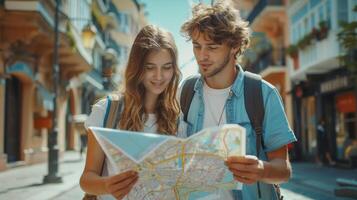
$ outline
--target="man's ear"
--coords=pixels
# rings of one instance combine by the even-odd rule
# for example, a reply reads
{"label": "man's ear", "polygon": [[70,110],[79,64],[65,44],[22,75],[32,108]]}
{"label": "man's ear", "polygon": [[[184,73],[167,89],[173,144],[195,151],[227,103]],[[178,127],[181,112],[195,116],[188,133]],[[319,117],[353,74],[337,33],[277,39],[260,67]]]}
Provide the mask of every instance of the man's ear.
{"label": "man's ear", "polygon": [[239,53],[239,47],[232,47],[231,50],[232,55],[235,57],[237,57],[238,51]]}

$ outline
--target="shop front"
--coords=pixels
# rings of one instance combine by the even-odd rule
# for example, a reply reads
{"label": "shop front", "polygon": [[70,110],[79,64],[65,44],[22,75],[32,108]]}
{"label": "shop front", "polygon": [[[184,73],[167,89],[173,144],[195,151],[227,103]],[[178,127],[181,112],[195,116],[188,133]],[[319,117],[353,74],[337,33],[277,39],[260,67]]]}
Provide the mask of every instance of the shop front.
{"label": "shop front", "polygon": [[336,111],[336,145],[337,149],[336,154],[336,158],[339,160],[349,160],[351,155],[349,154],[348,149],[353,145],[357,143],[356,123],[356,97],[354,91],[349,91],[336,95],[335,99]]}
{"label": "shop front", "polygon": [[320,111],[318,116],[326,118],[329,140],[330,152],[333,158],[342,163],[351,163],[351,147],[357,148],[357,132],[356,128],[357,124],[356,111],[356,89],[351,78],[348,74],[340,74],[331,77],[331,78],[320,83],[320,91],[319,95],[322,100],[316,105]]}

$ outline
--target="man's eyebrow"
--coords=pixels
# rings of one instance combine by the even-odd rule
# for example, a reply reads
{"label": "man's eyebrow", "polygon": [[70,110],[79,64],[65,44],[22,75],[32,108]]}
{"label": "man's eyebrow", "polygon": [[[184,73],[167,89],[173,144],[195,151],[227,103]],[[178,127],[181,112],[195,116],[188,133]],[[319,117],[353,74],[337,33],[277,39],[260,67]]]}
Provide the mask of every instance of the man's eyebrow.
{"label": "man's eyebrow", "polygon": [[[220,44],[212,42],[205,44],[206,45],[212,46],[215,45],[220,45]],[[202,45],[198,43],[199,42],[193,41],[191,42],[196,45]]]}
{"label": "man's eyebrow", "polygon": [[206,45],[219,45],[221,44],[215,43],[209,43]]}

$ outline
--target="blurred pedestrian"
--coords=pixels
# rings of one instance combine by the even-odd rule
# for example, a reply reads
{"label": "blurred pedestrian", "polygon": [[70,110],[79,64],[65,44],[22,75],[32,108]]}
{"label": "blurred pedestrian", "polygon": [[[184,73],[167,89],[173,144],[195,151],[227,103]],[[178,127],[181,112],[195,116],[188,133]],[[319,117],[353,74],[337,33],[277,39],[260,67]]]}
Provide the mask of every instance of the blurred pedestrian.
{"label": "blurred pedestrian", "polygon": [[[177,131],[177,123],[180,111],[178,102],[176,98],[176,94],[180,76],[180,72],[177,65],[177,51],[175,43],[171,33],[152,25],[147,25],[138,33],[131,49],[128,62],[125,73],[125,84],[123,93],[118,92],[117,95],[123,103],[123,108],[120,112],[120,119],[118,123],[118,128],[125,130],[150,132],[161,134],[175,135]],[[87,154],[87,158],[84,171],[81,177],[80,184],[82,189],[89,194],[98,195],[110,194],[117,199],[122,199],[128,194],[138,179],[138,173],[134,171],[128,171],[115,175],[108,173],[109,168],[106,161],[103,172],[101,168],[103,161],[106,160],[105,155],[91,132],[89,135]],[[103,126],[104,117],[108,106],[108,99],[103,99],[94,105],[91,113],[85,124],[86,127],[93,126]]]}
{"label": "blurred pedestrian", "polygon": [[76,129],[79,134],[80,142],[80,149],[79,154],[80,152],[80,157],[82,160],[82,156],[85,151],[86,151],[87,143],[87,134],[86,130],[84,126],[84,123],[87,118],[87,116],[88,115],[84,114],[73,115],[73,120]]}
{"label": "blurred pedestrian", "polygon": [[326,133],[325,120],[322,118],[318,121],[316,134],[317,136],[317,151],[316,160],[319,165],[322,165],[325,160],[330,164],[328,165],[333,165],[337,164],[333,160],[329,151],[329,144],[327,132]]}

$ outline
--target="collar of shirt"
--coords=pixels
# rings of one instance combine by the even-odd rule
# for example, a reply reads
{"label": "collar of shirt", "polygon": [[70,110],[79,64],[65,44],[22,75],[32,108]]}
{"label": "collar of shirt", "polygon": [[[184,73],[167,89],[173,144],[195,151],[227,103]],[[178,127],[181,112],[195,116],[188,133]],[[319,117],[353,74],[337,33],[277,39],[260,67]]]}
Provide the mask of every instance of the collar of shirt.
{"label": "collar of shirt", "polygon": [[[236,65],[238,71],[239,71],[238,75],[233,83],[232,88],[231,86],[231,91],[232,91],[234,95],[238,97],[242,95],[243,91],[244,83],[244,72],[241,66],[240,65]],[[195,92],[202,96],[203,92],[203,90],[204,80],[202,76],[200,76],[199,80],[196,82],[194,88]]]}

